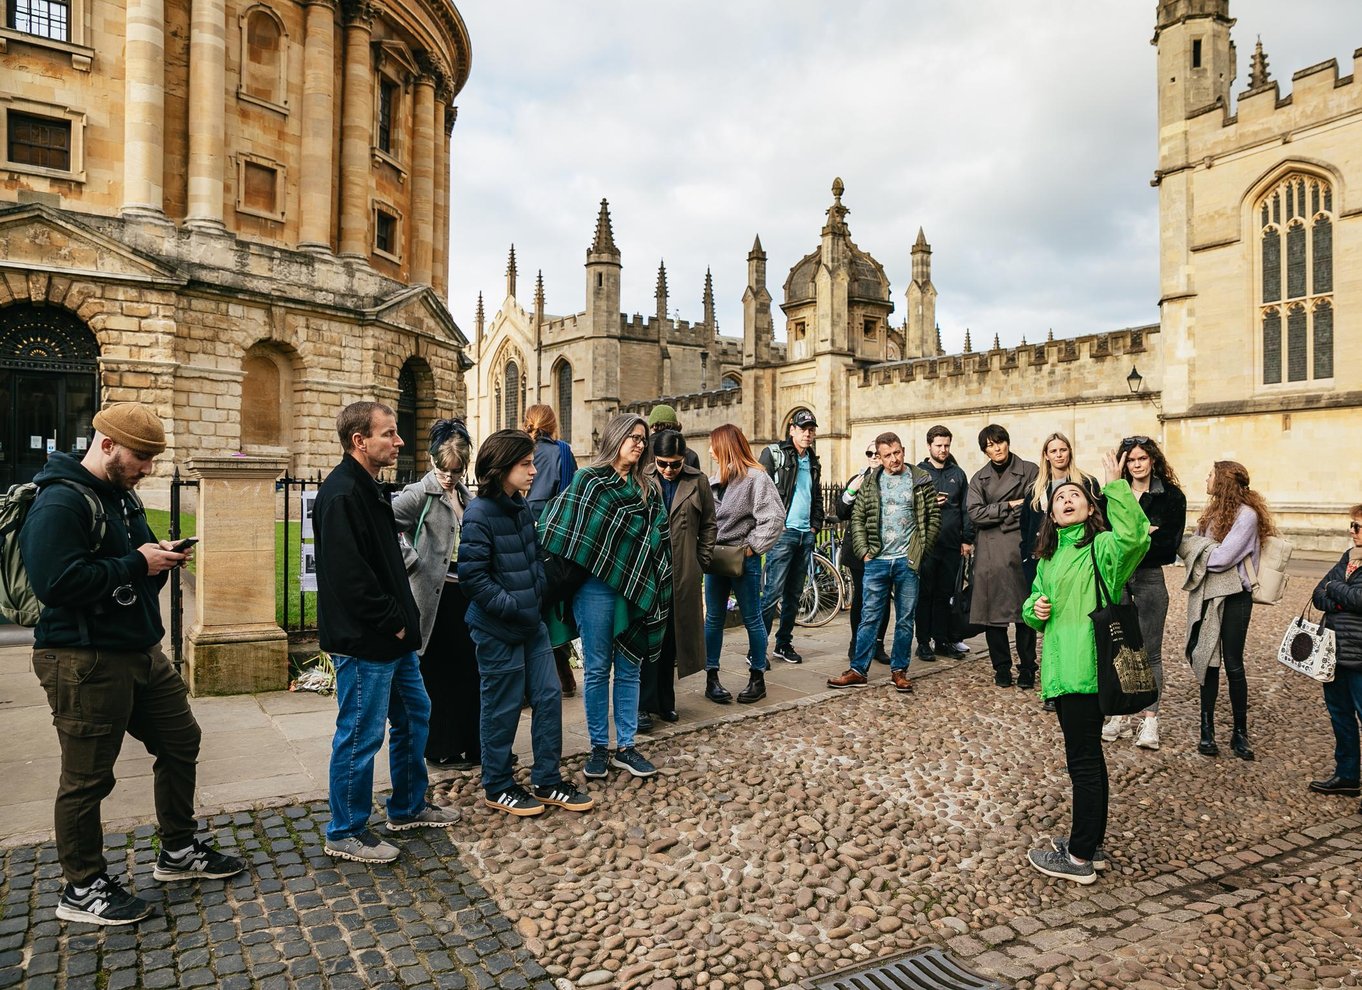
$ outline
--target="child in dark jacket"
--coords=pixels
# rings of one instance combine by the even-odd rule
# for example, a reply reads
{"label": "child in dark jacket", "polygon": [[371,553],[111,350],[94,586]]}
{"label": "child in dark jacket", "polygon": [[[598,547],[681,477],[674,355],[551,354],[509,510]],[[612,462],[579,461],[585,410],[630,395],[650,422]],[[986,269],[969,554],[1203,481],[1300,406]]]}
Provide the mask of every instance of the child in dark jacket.
{"label": "child in dark jacket", "polygon": [[[476,462],[480,493],[465,510],[458,562],[459,583],[469,601],[466,618],[476,651],[480,677],[482,778],[487,806],[518,816],[539,815],[550,804],[579,812],[592,808],[593,799],[562,780],[560,765],[562,744],[561,691],[547,630],[539,614],[545,583],[533,518],[524,497],[534,478],[533,440],[522,431],[504,430],[491,435],[481,448]],[[528,692],[532,711],[531,730],[534,760],[531,772],[532,794],[516,783],[512,773],[511,750],[517,728],[521,702]]]}

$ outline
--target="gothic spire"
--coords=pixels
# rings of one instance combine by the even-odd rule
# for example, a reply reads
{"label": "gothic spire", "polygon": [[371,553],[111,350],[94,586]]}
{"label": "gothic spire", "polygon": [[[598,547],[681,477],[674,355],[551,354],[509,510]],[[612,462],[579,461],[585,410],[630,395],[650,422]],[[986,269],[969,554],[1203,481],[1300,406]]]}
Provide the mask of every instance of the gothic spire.
{"label": "gothic spire", "polygon": [[998,333],[995,332],[995,335],[993,343],[993,350],[1000,350],[1000,339]]}
{"label": "gothic spire", "polygon": [[705,325],[714,327],[714,300],[712,276],[711,271],[707,266],[702,303]]}
{"label": "gothic spire", "polygon": [[542,273],[542,268],[537,272],[534,301],[536,310],[542,312],[544,305],[544,285]]}
{"label": "gothic spire", "polygon": [[754,238],[754,244],[749,254],[749,258],[757,256],[766,257],[760,241],[759,234]]}
{"label": "gothic spire", "polygon": [[1047,342],[1053,342],[1055,338],[1053,328],[1049,328],[1047,335]]}
{"label": "gothic spire", "polygon": [[1264,52],[1260,36],[1259,36],[1251,59],[1249,77],[1249,91],[1255,91],[1272,85],[1268,64],[1268,58]]}
{"label": "gothic spire", "polygon": [[603,198],[600,205],[594,241],[589,253],[618,254],[618,250],[613,239],[613,234],[607,199]]}
{"label": "gothic spire", "polygon": [[655,293],[656,297],[660,300],[665,300],[668,295],[668,288],[664,260],[660,260]]}
{"label": "gothic spire", "polygon": [[973,349],[971,341],[971,334],[969,328],[967,328],[965,333],[964,342],[964,353],[971,353]]}
{"label": "gothic spire", "polygon": [[920,226],[913,248],[916,251],[924,249],[929,249],[928,243],[926,240],[923,228]]}
{"label": "gothic spire", "polygon": [[938,355],[944,353],[941,335],[941,329],[939,323],[937,323],[935,328],[936,340],[936,352]]}
{"label": "gothic spire", "polygon": [[483,335],[485,319],[485,315],[483,299],[483,294],[479,290],[475,314],[475,339],[480,342]]}
{"label": "gothic spire", "polygon": [[506,295],[513,298],[516,294],[517,267],[514,244],[512,243],[510,247],[507,269],[506,268],[507,290]]}

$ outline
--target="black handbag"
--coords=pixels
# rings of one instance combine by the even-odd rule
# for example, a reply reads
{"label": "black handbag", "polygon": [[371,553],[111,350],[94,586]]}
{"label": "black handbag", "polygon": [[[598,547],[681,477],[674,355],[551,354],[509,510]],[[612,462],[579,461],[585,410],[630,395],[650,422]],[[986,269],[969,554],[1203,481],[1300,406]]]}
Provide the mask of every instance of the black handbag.
{"label": "black handbag", "polygon": [[1158,693],[1153,671],[1145,652],[1136,606],[1133,601],[1121,603],[1113,601],[1100,574],[1094,546],[1090,545],[1095,581],[1097,607],[1090,614],[1095,634],[1099,708],[1104,716],[1137,714],[1147,709],[1157,701]]}
{"label": "black handbag", "polygon": [[735,579],[741,577],[744,572],[746,556],[746,547],[742,545],[735,545],[715,544],[709,564],[704,569],[705,573]]}
{"label": "black handbag", "polygon": [[973,625],[970,621],[974,579],[974,555],[961,558],[950,603],[950,610],[948,623],[951,642],[960,642],[983,632],[986,627]]}

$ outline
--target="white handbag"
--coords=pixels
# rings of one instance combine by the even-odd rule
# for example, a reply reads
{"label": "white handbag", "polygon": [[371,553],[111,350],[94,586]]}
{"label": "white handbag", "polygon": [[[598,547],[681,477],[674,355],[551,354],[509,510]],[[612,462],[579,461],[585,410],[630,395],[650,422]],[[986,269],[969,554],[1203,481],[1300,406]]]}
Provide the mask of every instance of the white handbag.
{"label": "white handbag", "polygon": [[1279,662],[1291,669],[1322,683],[1332,682],[1335,676],[1336,660],[1336,641],[1334,631],[1324,626],[1324,616],[1317,624],[1307,620],[1304,610],[1300,616],[1293,618],[1286,631],[1278,653]]}

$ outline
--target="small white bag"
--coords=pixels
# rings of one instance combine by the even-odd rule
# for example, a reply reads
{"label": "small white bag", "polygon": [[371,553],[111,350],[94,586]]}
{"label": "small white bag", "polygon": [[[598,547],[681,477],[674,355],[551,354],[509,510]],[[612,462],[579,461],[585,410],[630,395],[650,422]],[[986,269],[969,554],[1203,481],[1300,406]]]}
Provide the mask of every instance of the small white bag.
{"label": "small white bag", "polygon": [[1307,621],[1304,610],[1300,616],[1293,618],[1286,631],[1278,653],[1279,662],[1291,669],[1322,683],[1332,682],[1335,676],[1336,660],[1336,643],[1334,631],[1323,626],[1323,616],[1318,624]]}

